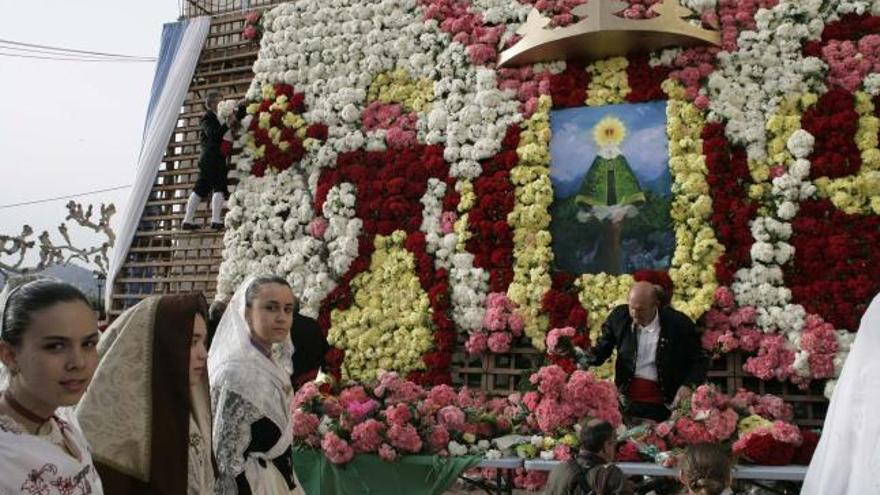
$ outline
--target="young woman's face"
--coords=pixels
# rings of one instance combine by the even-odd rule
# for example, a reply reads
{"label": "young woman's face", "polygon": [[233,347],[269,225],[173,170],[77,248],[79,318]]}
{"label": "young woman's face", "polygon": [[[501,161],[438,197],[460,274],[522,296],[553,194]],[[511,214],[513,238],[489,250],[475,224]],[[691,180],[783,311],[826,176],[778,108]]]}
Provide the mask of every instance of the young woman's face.
{"label": "young woman's face", "polygon": [[271,283],[260,286],[255,298],[245,312],[246,319],[255,338],[266,344],[280,343],[289,338],[289,334],[292,323],[295,306],[295,299],[291,289],[284,285]]}
{"label": "young woman's face", "polygon": [[189,376],[190,384],[193,385],[200,383],[204,378],[208,353],[206,347],[207,326],[205,320],[199,313],[195,315],[193,330],[190,353],[190,371]]}
{"label": "young woman's face", "polygon": [[16,347],[3,343],[2,357],[6,366],[17,371],[11,385],[11,390],[17,400],[36,409],[51,411],[58,407],[75,405],[88,387],[98,363],[97,345],[99,338],[96,315],[92,308],[80,301],[70,301],[55,304],[31,314],[30,324],[24,331],[20,345]]}

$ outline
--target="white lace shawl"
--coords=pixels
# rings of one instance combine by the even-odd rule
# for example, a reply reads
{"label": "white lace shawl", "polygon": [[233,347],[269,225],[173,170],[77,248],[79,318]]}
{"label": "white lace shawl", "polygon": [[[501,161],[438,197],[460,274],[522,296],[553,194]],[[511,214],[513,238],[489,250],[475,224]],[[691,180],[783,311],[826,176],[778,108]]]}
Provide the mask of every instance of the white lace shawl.
{"label": "white lace shawl", "polygon": [[277,425],[282,432],[289,428],[290,418],[289,405],[291,390],[290,378],[292,362],[293,346],[289,339],[274,346],[271,359],[260,352],[251,341],[251,333],[245,317],[245,292],[255,278],[249,277],[237,290],[220,322],[209,353],[208,368],[213,410],[215,411],[214,432],[226,430],[225,422],[232,419],[223,417],[222,408],[218,402],[231,393],[240,397],[258,409],[260,413]]}

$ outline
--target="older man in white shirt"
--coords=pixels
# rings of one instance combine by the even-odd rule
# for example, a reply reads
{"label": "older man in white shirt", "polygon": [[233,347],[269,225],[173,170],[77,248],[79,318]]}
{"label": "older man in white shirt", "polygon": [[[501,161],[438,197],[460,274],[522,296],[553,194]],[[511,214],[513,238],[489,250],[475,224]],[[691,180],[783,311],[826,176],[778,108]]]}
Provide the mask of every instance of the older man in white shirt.
{"label": "older man in white shirt", "polygon": [[692,388],[704,381],[708,367],[708,361],[701,347],[694,323],[684,314],[668,306],[660,305],[663,298],[662,288],[647,282],[636,282],[630,290],[627,304],[618,306],[609,315],[603,325],[602,334],[591,351],[589,361],[591,366],[602,365],[617,349],[617,359],[615,365],[615,381],[624,399],[627,416],[662,421],[669,417],[671,408],[679,401],[688,396]]}

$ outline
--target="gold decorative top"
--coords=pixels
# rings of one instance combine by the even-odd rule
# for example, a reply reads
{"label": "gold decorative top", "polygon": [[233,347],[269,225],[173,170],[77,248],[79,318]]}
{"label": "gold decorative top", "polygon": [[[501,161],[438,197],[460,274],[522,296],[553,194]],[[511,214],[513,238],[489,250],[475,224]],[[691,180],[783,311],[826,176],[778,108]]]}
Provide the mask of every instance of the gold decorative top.
{"label": "gold decorative top", "polygon": [[549,28],[550,20],[535,9],[530,12],[526,22],[516,33],[524,36],[515,45],[501,53],[498,65],[507,67],[556,60],[594,60],[640,52],[650,52],[673,47],[689,47],[706,44],[721,46],[720,32],[692,25],[686,18],[693,15],[689,9],[682,6],[678,0],[663,0],[651,8],[658,16],[641,20],[626,19],[616,14],[628,7],[626,3],[616,1],[590,0],[571,11],[580,21],[565,27]]}

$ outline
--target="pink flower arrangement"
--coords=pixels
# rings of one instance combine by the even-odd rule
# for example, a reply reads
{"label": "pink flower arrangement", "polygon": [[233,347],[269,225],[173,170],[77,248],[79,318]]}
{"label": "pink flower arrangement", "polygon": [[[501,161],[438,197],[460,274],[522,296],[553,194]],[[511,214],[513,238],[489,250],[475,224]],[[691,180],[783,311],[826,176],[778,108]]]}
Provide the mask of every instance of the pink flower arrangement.
{"label": "pink flower arrangement", "polygon": [[449,430],[456,430],[460,431],[464,428],[466,421],[466,415],[461,409],[453,405],[443,407],[437,414],[437,417],[439,425]]}
{"label": "pink flower arrangement", "polygon": [[398,454],[394,448],[384,442],[378,449],[378,454],[381,459],[387,462],[393,462],[397,460]]}
{"label": "pink flower arrangement", "polygon": [[568,428],[587,417],[605,420],[616,426],[622,423],[622,417],[619,410],[616,387],[610,382],[597,379],[590,372],[578,370],[569,376],[557,365],[543,367],[530,376],[530,381],[539,390],[526,393],[522,400],[530,414],[527,419],[528,424],[533,425],[546,434],[553,434]]}
{"label": "pink flower arrangement", "polygon": [[412,418],[409,408],[405,403],[399,403],[388,407],[384,412],[386,420],[389,424],[404,425],[408,423]]}
{"label": "pink flower arrangement", "polygon": [[332,462],[336,464],[344,464],[350,461],[354,455],[354,451],[350,445],[344,440],[331,431],[325,434],[321,442],[321,447],[326,457]]}
{"label": "pink flower arrangement", "polygon": [[469,353],[473,355],[483,352],[487,349],[494,353],[504,353],[509,351],[514,339],[522,335],[524,328],[524,322],[521,316],[517,313],[515,304],[502,292],[493,292],[488,295],[486,302],[486,309],[482,323],[483,329],[471,333],[465,346]]}
{"label": "pink flower arrangement", "polygon": [[394,424],[387,430],[387,435],[391,445],[399,450],[411,453],[418,453],[422,448],[422,441],[417,431],[413,425],[409,424],[404,425]]}
{"label": "pink flower arrangement", "polygon": [[395,103],[383,103],[375,101],[364,110],[362,117],[364,129],[369,132],[381,129],[385,130],[385,140],[389,147],[398,149],[411,148],[418,144],[417,137],[417,130],[418,114],[414,112],[404,113],[402,105]]}
{"label": "pink flower arrangement", "polygon": [[834,360],[838,350],[838,345],[834,326],[815,315],[808,315],[801,333],[801,349],[807,352],[811,376],[816,379],[833,378],[835,369]]}
{"label": "pink flower arrangement", "polygon": [[461,0],[419,0],[419,4],[424,7],[424,18],[436,20],[440,25],[441,29],[451,35],[453,40],[465,46],[467,53],[473,64],[481,65],[494,61],[497,57],[497,49],[501,36],[505,30],[505,26],[491,26],[484,24],[482,15],[469,12],[469,3]]}
{"label": "pink flower arrangement", "polygon": [[792,407],[779,397],[771,395],[759,395],[743,389],[739,389],[736,394],[731,400],[731,404],[736,408],[742,411],[743,416],[754,415],[758,415],[771,420],[791,421],[793,417],[793,412]]}
{"label": "pink flower arrangement", "polygon": [[850,92],[854,92],[859,89],[866,75],[873,72],[877,72],[880,67],[880,57],[877,50],[880,45],[880,36],[873,34],[864,37],[856,43],[849,40],[830,40],[822,49],[822,58],[829,65],[828,82],[832,85],[837,85]]}
{"label": "pink flower arrangement", "polygon": [[753,352],[757,350],[764,335],[757,327],[756,321],[757,313],[756,309],[751,306],[737,307],[730,289],[723,286],[716,289],[714,306],[705,314],[706,327],[702,337],[703,347],[717,355],[731,352],[738,349],[748,352]]}
{"label": "pink flower arrangement", "polygon": [[514,486],[518,488],[530,491],[539,491],[543,489],[546,484],[549,477],[549,471],[526,470],[522,468],[517,468],[514,480]]}
{"label": "pink flower arrangement", "polygon": [[384,424],[374,419],[370,419],[354,426],[351,434],[353,448],[359,453],[367,453],[376,452],[383,441],[383,436],[385,429]]}
{"label": "pink flower arrangement", "polygon": [[253,41],[258,40],[262,35],[262,11],[256,10],[248,13],[245,19],[244,28],[241,34],[244,39]]}
{"label": "pink flower arrangement", "polygon": [[727,441],[736,433],[739,415],[733,408],[729,397],[721,393],[713,385],[700,385],[692,395],[690,401],[685,401],[673,414],[672,418],[662,426],[655,427],[655,432],[659,438],[669,439],[672,444],[680,446],[696,443],[714,443]]}

